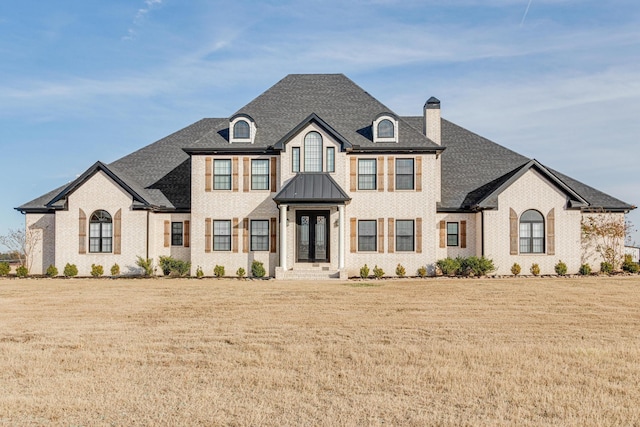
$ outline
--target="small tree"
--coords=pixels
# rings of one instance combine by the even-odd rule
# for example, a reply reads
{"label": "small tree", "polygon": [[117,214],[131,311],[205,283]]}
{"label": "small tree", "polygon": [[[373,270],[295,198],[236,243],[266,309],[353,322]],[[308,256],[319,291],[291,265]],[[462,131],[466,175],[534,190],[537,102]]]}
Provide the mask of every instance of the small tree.
{"label": "small tree", "polygon": [[11,251],[18,254],[21,265],[25,267],[29,271],[31,270],[35,250],[41,239],[41,234],[39,230],[30,228],[26,230],[24,228],[15,230],[10,228],[6,235],[0,236],[0,244],[6,247]]}
{"label": "small tree", "polygon": [[630,222],[625,222],[624,217],[619,214],[613,214],[604,212],[604,210],[600,210],[595,213],[583,216],[581,225],[583,249],[587,256],[590,252],[594,252],[600,256],[603,262],[610,264],[615,271],[622,263],[624,254],[624,243],[631,226]]}

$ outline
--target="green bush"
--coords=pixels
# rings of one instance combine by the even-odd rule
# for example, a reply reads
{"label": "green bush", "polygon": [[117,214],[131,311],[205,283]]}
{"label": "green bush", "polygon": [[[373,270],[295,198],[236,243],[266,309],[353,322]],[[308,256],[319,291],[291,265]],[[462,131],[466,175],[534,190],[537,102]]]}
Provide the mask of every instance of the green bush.
{"label": "green bush", "polygon": [[77,266],[74,264],[67,263],[64,268],[63,273],[64,277],[73,277],[77,276],[78,272]]}
{"label": "green bush", "polygon": [[196,277],[198,278],[202,278],[204,275],[204,273],[201,267],[199,265],[196,270]]}
{"label": "green bush", "polygon": [[448,276],[452,276],[458,274],[461,268],[460,261],[458,258],[454,259],[448,256],[447,258],[436,261],[437,268],[441,271],[443,275]]}
{"label": "green bush", "polygon": [[373,271],[374,277],[377,279],[379,279],[383,277],[385,273],[383,269],[378,267],[379,266],[375,265]]}
{"label": "green bush", "polygon": [[360,270],[360,277],[364,279],[369,277],[370,271],[370,270],[367,264],[365,264]]}
{"label": "green bush", "polygon": [[531,274],[535,276],[538,276],[540,273],[540,268],[538,264],[537,263],[533,263],[530,269]]}
{"label": "green bush", "polygon": [[560,260],[554,267],[556,274],[563,276],[567,274],[567,267],[566,263],[565,263]]}
{"label": "green bush", "polygon": [[579,274],[584,276],[592,274],[591,273],[591,268],[589,264],[588,263],[580,265]]}
{"label": "green bush", "polygon": [[518,276],[521,272],[521,267],[518,263],[514,263],[512,267],[511,266],[511,271],[514,276]]}
{"label": "green bush", "polygon": [[255,260],[252,262],[251,269],[253,277],[260,278],[265,277],[266,273],[263,263],[259,261]]}
{"label": "green bush", "polygon": [[224,266],[218,265],[217,264],[214,268],[214,276],[218,278],[223,277],[225,274],[225,270]]}
{"label": "green bush", "polygon": [[478,277],[483,276],[495,270],[495,268],[491,259],[486,258],[483,256],[479,258],[475,256],[470,256],[472,257],[462,258],[458,261],[461,265],[460,269],[459,274],[468,275],[472,275]]}
{"label": "green bush", "polygon": [[144,270],[143,271],[144,276],[150,276],[154,273],[154,269],[153,260],[149,258],[143,258],[139,256],[137,256],[136,265]]}
{"label": "green bush", "polygon": [[623,271],[635,274],[636,273],[638,273],[639,269],[639,265],[633,261],[632,257],[629,253],[624,256],[624,261],[622,265],[622,267]]}
{"label": "green bush", "polygon": [[16,273],[17,277],[27,277],[28,275],[28,270],[26,266],[22,265],[21,265],[16,268]]}
{"label": "green bush", "polygon": [[426,277],[427,273],[427,271],[426,267],[422,266],[423,267],[418,268],[417,272],[418,276],[422,278]]}
{"label": "green bush", "polygon": [[188,261],[184,261],[175,259],[169,256],[159,256],[159,264],[165,276],[168,275],[180,277],[187,275],[191,267],[191,263]]}
{"label": "green bush", "polygon": [[45,274],[49,277],[54,277],[58,275],[58,270],[54,265],[50,265],[47,269]]}
{"label": "green bush", "polygon": [[116,263],[111,267],[110,271],[112,276],[118,276],[120,273],[120,266]]}
{"label": "green bush", "polygon": [[2,276],[6,276],[10,273],[11,269],[11,267],[9,263],[7,262],[0,262],[0,277]]}
{"label": "green bush", "polygon": [[603,274],[611,274],[613,271],[613,266],[611,263],[607,262],[601,262],[600,267],[600,272]]}
{"label": "green bush", "polygon": [[239,267],[236,272],[237,277],[239,278],[243,278],[246,274],[246,272],[244,268],[243,267]]}
{"label": "green bush", "polygon": [[406,273],[405,267],[400,264],[398,264],[396,268],[396,275],[402,278],[403,277],[405,277]]}
{"label": "green bush", "polygon": [[99,277],[103,275],[104,273],[104,271],[103,266],[99,265],[92,264],[91,267],[91,275],[94,277]]}

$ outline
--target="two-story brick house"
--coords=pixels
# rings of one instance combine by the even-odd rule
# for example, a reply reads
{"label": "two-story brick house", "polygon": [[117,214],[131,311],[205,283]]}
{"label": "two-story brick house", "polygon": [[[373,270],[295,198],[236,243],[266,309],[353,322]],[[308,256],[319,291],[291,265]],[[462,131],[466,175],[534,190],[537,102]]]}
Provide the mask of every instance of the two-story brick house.
{"label": "two-story brick house", "polygon": [[586,256],[581,249],[581,218],[590,212],[603,210],[620,219],[633,207],[440,118],[440,100],[429,98],[420,116],[400,117],[343,75],[289,75],[228,118],[204,119],[108,165],[97,162],[75,181],[16,208],[26,214],[26,225],[42,235],[31,273],[41,273],[50,265],[77,264],[81,274],[88,274],[93,263],[108,268],[117,262],[125,272],[135,272],[136,256],[156,259],[163,254],[192,262],[192,274],[198,265],[210,276],[215,265],[223,265],[229,274],[242,267],[249,271],[253,260],[263,261],[268,274],[277,278],[354,276],[364,264],[377,265],[392,275],[401,263],[412,276],[422,265],[432,271],[436,260],[450,256],[483,255],[493,259],[500,273],[507,274],[515,261],[526,267],[535,262],[548,274],[560,258],[575,272]]}

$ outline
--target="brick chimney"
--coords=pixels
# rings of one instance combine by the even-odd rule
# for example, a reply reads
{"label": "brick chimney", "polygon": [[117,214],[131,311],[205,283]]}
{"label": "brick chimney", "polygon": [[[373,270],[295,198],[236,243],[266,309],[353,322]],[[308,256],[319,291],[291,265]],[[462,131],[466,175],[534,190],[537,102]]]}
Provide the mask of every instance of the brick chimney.
{"label": "brick chimney", "polygon": [[431,140],[441,146],[441,124],[440,101],[434,97],[429,98],[424,106],[424,134]]}

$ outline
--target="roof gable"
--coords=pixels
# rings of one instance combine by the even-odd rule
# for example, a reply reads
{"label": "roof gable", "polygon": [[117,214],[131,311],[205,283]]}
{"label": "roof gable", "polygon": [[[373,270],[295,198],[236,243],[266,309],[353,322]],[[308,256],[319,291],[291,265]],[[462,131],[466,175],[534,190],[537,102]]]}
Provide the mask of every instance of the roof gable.
{"label": "roof gable", "polygon": [[314,113],[312,113],[289,132],[285,135],[274,145],[274,149],[286,151],[286,143],[290,141],[293,137],[310,124],[315,124],[322,128],[327,133],[340,143],[342,151],[348,151],[352,148],[352,144],[348,141],[327,123]]}

